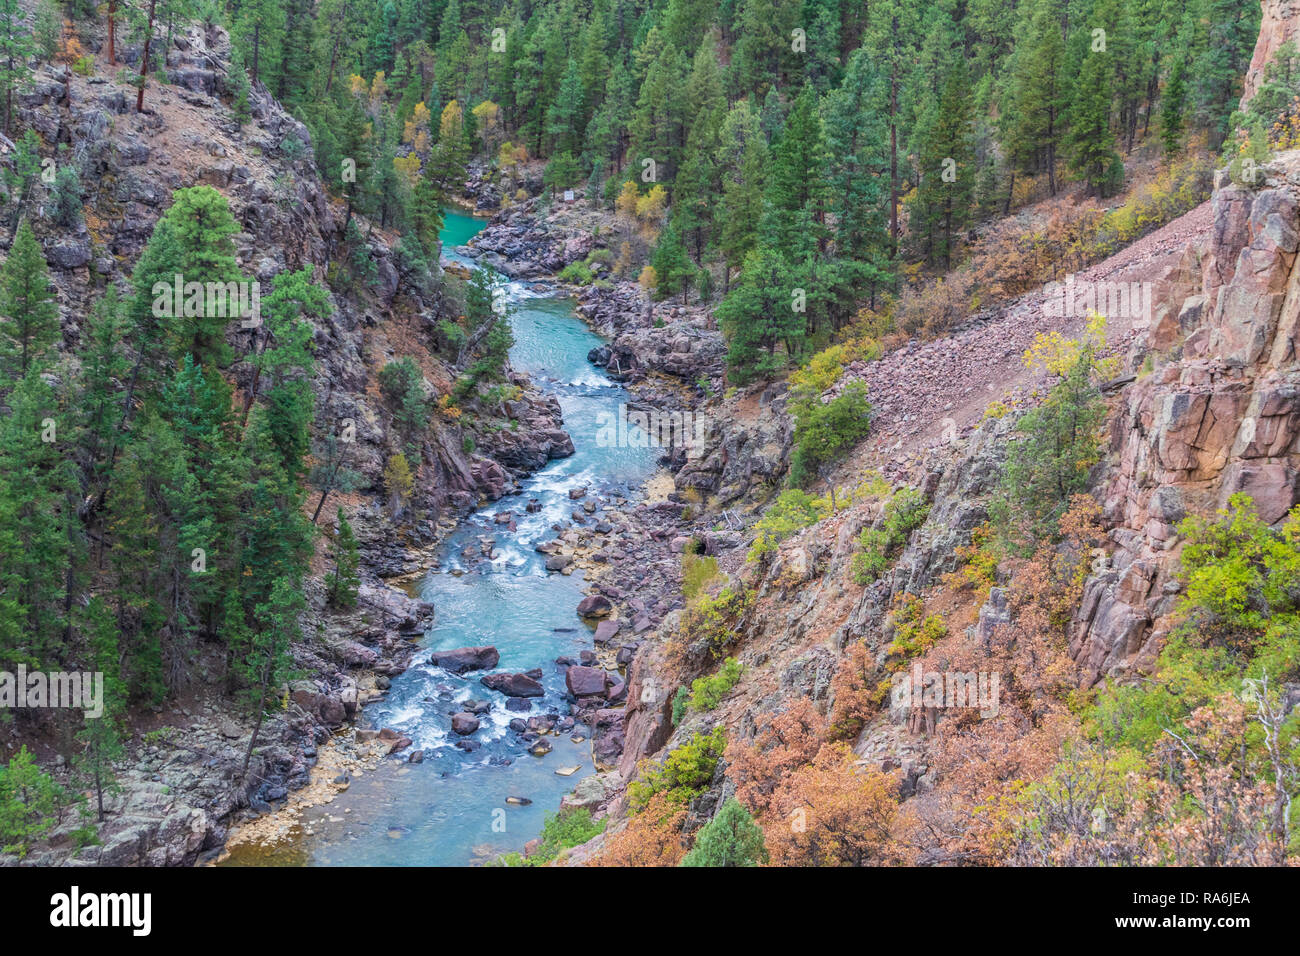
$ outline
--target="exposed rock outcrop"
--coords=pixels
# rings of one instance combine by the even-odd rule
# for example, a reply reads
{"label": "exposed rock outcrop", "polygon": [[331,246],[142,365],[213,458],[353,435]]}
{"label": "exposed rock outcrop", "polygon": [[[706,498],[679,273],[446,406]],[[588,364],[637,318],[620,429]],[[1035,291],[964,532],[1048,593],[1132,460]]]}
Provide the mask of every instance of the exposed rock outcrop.
{"label": "exposed rock outcrop", "polygon": [[1188,514],[1211,514],[1236,493],[1249,494],[1265,522],[1277,522],[1300,498],[1300,276],[1294,266],[1300,241],[1300,153],[1286,153],[1264,168],[1264,187],[1257,192],[1221,179],[1214,200],[1215,222],[1204,248],[1189,249],[1182,262],[1156,285],[1156,318],[1144,341],[1135,342],[1133,361],[1146,357],[1153,369],[1126,388],[1112,423],[1110,449],[1116,463],[1101,492],[1114,549],[1107,566],[1088,580],[1072,636],[1071,652],[1083,666],[1086,682],[1151,664],[1158,650],[1180,586],[1172,576],[1181,547],[1176,524]]}

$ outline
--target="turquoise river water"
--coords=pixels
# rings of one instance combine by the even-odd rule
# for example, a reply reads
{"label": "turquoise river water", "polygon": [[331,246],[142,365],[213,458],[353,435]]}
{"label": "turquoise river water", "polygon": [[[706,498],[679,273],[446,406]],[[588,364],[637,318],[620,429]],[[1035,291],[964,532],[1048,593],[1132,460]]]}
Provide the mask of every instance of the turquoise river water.
{"label": "turquoise river water", "polygon": [[[559,401],[576,453],[552,462],[524,482],[522,493],[491,503],[471,516],[443,544],[437,566],[419,584],[419,595],[436,606],[436,624],[424,638],[411,668],[394,680],[385,700],[365,708],[360,726],[392,728],[410,737],[426,757],[420,765],[389,758],[380,769],[363,774],[329,804],[304,811],[304,821],[272,847],[238,847],[227,862],[234,865],[471,865],[520,848],[540,832],[546,813],[555,811],[562,795],[593,770],[589,740],[577,744],[564,734],[548,737],[555,750],[536,758],[507,726],[509,718],[566,711],[563,675],[554,658],[591,648],[591,629],[575,613],[583,594],[581,574],[548,573],[535,545],[556,535],[552,525],[565,520],[574,507],[567,490],[583,484],[596,491],[633,497],[654,469],[655,448],[599,447],[595,438],[602,413],[614,414],[627,392],[586,361],[587,352],[602,341],[575,316],[569,301],[536,284],[506,282],[515,341],[511,363]],[[481,671],[458,677],[428,663],[431,651],[492,643],[500,651],[499,671],[542,669],[546,697],[532,701],[528,713],[506,711],[504,697],[480,685]],[[449,714],[467,699],[492,702],[474,737],[482,746],[471,754],[454,747]],[[483,227],[480,220],[448,211],[442,236],[446,258],[474,265],[453,252]],[[504,531],[493,519],[502,510],[515,514],[517,531]],[[483,537],[494,538],[493,559],[477,557]],[[542,510],[526,514],[523,505],[535,498]],[[571,776],[558,775],[556,769],[579,766]],[[508,797],[528,798],[529,806],[507,802]]]}

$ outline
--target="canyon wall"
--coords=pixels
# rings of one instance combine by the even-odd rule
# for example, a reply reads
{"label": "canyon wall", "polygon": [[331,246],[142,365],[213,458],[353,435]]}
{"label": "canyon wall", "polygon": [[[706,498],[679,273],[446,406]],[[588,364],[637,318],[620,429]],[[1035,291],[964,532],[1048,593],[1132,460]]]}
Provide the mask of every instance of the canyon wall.
{"label": "canyon wall", "polygon": [[1296,0],[1262,0],[1262,15],[1259,37],[1244,80],[1241,104],[1243,108],[1258,89],[1265,67],[1280,47],[1289,40],[1294,40],[1300,32],[1300,2]]}
{"label": "canyon wall", "polygon": [[1257,189],[1233,183],[1221,174],[1213,199],[1214,221],[1210,236],[1155,282],[1153,323],[1129,355],[1138,379],[1124,390],[1110,424],[1110,473],[1104,477],[1101,497],[1115,550],[1088,581],[1070,646],[1088,682],[1152,662],[1180,587],[1173,578],[1181,545],[1176,525],[1189,514],[1211,515],[1237,493],[1250,494],[1265,522],[1277,523],[1300,498],[1300,272],[1295,268],[1300,226],[1300,152],[1282,153],[1261,171]]}

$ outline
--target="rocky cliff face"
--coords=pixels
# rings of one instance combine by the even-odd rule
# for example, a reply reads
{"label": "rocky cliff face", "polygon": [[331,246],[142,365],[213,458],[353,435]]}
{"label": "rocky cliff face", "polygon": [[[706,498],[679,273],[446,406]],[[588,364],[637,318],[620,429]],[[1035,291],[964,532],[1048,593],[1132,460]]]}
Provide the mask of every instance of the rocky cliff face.
{"label": "rocky cliff face", "polygon": [[1158,649],[1178,587],[1171,577],[1181,546],[1175,525],[1189,513],[1210,514],[1237,492],[1250,494],[1264,520],[1276,523],[1300,498],[1300,281],[1295,268],[1300,214],[1300,153],[1282,154],[1263,171],[1262,188],[1255,190],[1221,180],[1213,201],[1215,217],[1212,233],[1203,245],[1189,248],[1182,261],[1156,283],[1154,320],[1144,340],[1137,342],[1131,360],[1145,362],[1112,420],[1110,448],[1114,464],[1103,485],[1101,496],[1115,549],[1104,568],[1088,581],[1070,646],[1088,682],[1151,662]]}
{"label": "rocky cliff face", "polygon": [[1288,41],[1296,39],[1300,32],[1300,3],[1295,0],[1261,0],[1262,14],[1260,33],[1244,82],[1241,103],[1243,108],[1255,94],[1262,79],[1265,68],[1279,48]]}
{"label": "rocky cliff face", "polygon": [[[1069,649],[1082,685],[1143,671],[1155,661],[1178,596],[1179,522],[1190,514],[1210,515],[1238,491],[1251,495],[1266,521],[1279,521],[1300,497],[1300,176],[1300,153],[1280,155],[1266,167],[1255,190],[1220,178],[1212,204],[1213,224],[1178,257],[1161,258],[1153,269],[1151,322],[1121,341],[1128,367],[1110,386],[1109,446],[1092,484],[1110,541],[1097,552],[1071,627]],[[880,579],[864,587],[854,582],[851,565],[859,532],[881,521],[880,502],[858,501],[791,537],[761,564],[745,562],[747,538],[712,551],[734,586],[753,591],[754,606],[736,626],[735,654],[744,666],[744,679],[715,712],[690,714],[676,727],[672,718],[673,665],[665,648],[680,622],[671,614],[639,652],[629,671],[624,750],[604,797],[617,821],[622,806],[614,793],[637,774],[637,763],[722,724],[731,739],[745,740],[801,698],[825,715],[834,704],[833,674],[847,647],[859,641],[880,665],[893,638],[896,601],[906,592],[935,601],[952,630],[986,653],[1014,618],[1004,588],[995,587],[981,608],[953,595],[943,577],[961,564],[956,550],[987,517],[987,503],[1000,478],[1012,419],[987,419],[966,437],[926,452],[902,480],[925,493],[930,513]],[[852,742],[860,767],[901,770],[900,797],[927,794],[939,785],[932,747],[935,719],[890,707],[877,714]],[[709,453],[726,460],[726,447],[739,441],[745,422],[730,410]],[[720,770],[705,804],[692,809],[705,816],[727,787]],[[698,463],[678,473],[677,482],[710,472]]]}

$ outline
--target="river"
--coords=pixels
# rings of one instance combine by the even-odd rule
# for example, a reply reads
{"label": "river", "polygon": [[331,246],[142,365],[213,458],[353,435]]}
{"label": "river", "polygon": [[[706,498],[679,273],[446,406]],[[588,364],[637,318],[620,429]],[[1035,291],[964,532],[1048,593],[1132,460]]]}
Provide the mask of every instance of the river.
{"label": "river", "polygon": [[[535,545],[557,535],[552,526],[565,521],[575,506],[567,491],[582,484],[601,494],[635,499],[655,466],[656,448],[599,447],[596,437],[602,413],[614,414],[628,394],[585,358],[589,350],[602,342],[573,312],[570,301],[535,283],[505,283],[515,340],[510,363],[558,399],[576,454],[550,463],[522,483],[522,493],[489,504],[466,519],[441,546],[437,566],[421,579],[417,593],[436,607],[436,624],[425,636],[411,668],[395,679],[385,699],[364,709],[359,727],[389,727],[411,738],[426,758],[418,765],[391,758],[381,768],[357,778],[330,803],[304,812],[305,821],[272,847],[237,847],[228,862],[234,865],[470,865],[518,849],[540,833],[546,813],[555,811],[563,794],[593,770],[589,741],[576,742],[566,733],[546,737],[555,749],[543,758],[529,755],[524,742],[506,726],[512,717],[568,711],[562,671],[553,661],[592,648],[591,629],[574,611],[583,596],[581,571],[567,575],[547,571]],[[533,700],[527,713],[507,711],[504,696],[481,686],[481,671],[458,677],[428,663],[431,651],[484,644],[498,647],[500,671],[542,670],[546,697]],[[492,703],[472,737],[481,746],[471,754],[456,748],[449,715],[470,699]],[[448,211],[442,235],[446,258],[474,265],[451,251],[482,229],[483,221]],[[510,533],[494,520],[504,510],[515,515],[516,530]],[[481,538],[493,538],[492,559],[482,558]],[[526,514],[525,505],[536,498],[541,510]],[[509,797],[526,798],[528,805],[506,802]],[[555,771],[578,766],[569,777]]]}

